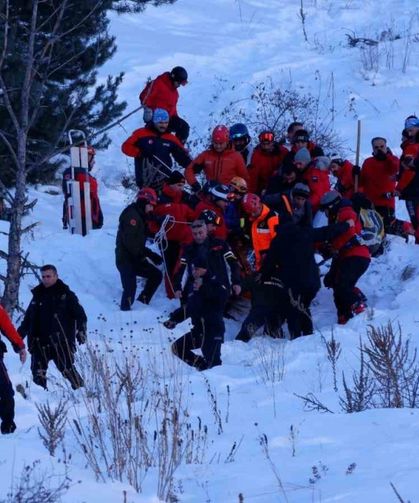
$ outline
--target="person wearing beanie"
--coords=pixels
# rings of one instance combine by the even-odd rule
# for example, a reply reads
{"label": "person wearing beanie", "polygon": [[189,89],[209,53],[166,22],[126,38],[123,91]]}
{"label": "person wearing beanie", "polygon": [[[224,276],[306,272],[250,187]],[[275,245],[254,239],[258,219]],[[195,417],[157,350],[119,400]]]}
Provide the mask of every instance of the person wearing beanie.
{"label": "person wearing beanie", "polygon": [[140,101],[144,108],[144,112],[143,117],[146,124],[153,120],[153,112],[157,109],[163,109],[167,111],[169,116],[168,121],[168,131],[173,132],[183,145],[185,143],[189,135],[190,128],[188,123],[178,115],[177,106],[179,98],[178,87],[187,85],[188,79],[188,75],[186,70],[180,66],[176,66],[170,71],[165,72],[154,79],[149,81],[141,92],[139,96]]}
{"label": "person wearing beanie", "polygon": [[137,275],[146,279],[145,287],[136,299],[143,304],[149,304],[162,279],[162,272],[156,267],[162,263],[162,257],[145,246],[148,233],[146,220],[148,215],[152,213],[157,202],[157,196],[154,190],[150,188],[143,188],[138,192],[137,200],[126,207],[122,212],[119,218],[119,224],[116,241],[116,266],[120,274],[123,291],[120,304],[121,311],[129,311],[135,300]]}
{"label": "person wearing beanie", "polygon": [[189,154],[176,136],[170,133],[168,128],[169,122],[169,114],[166,109],[158,108],[154,111],[152,120],[145,126],[134,131],[130,136],[122,145],[121,149],[124,154],[135,159],[135,177],[137,186],[141,188],[145,186],[150,187],[159,192],[166,178],[170,176],[172,172],[173,159],[183,168],[189,165],[191,161]]}
{"label": "person wearing beanie", "polygon": [[309,158],[310,154],[307,148],[302,148],[294,154],[294,164],[297,170],[297,181],[307,184],[310,189],[310,196],[309,200],[312,206],[313,214],[314,214],[318,211],[321,197],[330,190],[330,183],[328,173],[328,166],[330,163],[328,158],[322,156],[314,159],[310,163]]}
{"label": "person wearing beanie", "polygon": [[323,149],[311,141],[307,130],[303,129],[298,129],[300,130],[295,131],[292,138],[292,144],[291,153],[296,153],[302,148],[306,148],[310,153],[311,158],[325,155],[324,154]]}

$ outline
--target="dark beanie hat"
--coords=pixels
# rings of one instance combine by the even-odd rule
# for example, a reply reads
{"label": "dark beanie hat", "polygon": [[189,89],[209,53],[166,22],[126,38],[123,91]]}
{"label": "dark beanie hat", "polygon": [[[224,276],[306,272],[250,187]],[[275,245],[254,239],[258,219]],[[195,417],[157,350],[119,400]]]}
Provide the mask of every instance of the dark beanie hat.
{"label": "dark beanie hat", "polygon": [[175,170],[174,172],[173,170],[167,180],[167,182],[170,186],[171,185],[179,183],[183,183],[185,182],[185,178],[179,171]]}

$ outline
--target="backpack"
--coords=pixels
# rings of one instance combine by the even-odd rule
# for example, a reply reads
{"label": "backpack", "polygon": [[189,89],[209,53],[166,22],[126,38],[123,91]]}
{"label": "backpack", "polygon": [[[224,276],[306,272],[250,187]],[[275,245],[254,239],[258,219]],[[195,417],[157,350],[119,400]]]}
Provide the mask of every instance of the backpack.
{"label": "backpack", "polygon": [[372,256],[378,251],[385,236],[383,219],[377,211],[371,208],[360,208],[359,214],[359,218],[362,228],[360,235],[358,238],[360,243],[367,246]]}

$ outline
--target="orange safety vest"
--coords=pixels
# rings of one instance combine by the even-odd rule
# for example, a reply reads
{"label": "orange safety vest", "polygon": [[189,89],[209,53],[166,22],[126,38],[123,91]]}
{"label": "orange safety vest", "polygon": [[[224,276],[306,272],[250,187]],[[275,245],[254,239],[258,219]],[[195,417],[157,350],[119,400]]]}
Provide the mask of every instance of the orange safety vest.
{"label": "orange safety vest", "polygon": [[259,271],[262,264],[262,254],[267,252],[276,233],[275,227],[279,224],[279,217],[277,213],[270,209],[265,205],[263,205],[261,214],[252,222],[251,233],[253,247],[255,252],[256,270]]}

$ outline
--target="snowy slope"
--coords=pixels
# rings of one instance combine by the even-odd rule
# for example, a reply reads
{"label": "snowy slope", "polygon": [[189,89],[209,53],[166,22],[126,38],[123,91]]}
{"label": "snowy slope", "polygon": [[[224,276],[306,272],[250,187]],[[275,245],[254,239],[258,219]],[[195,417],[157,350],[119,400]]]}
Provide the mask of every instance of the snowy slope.
{"label": "snowy slope", "polygon": [[[185,385],[185,400],[193,425],[200,419],[208,428],[208,440],[200,464],[182,464],[175,473],[175,489],[179,501],[204,502],[238,501],[241,492],[245,501],[263,502],[290,501],[397,502],[391,481],[405,500],[416,501],[419,494],[417,445],[418,409],[371,410],[356,414],[341,413],[323,338],[330,339],[331,329],[343,348],[337,370],[348,375],[358,367],[359,337],[365,340],[367,324],[383,324],[390,320],[402,323],[404,333],[416,344],[419,249],[393,237],[388,252],[375,260],[359,284],[369,298],[370,310],[342,327],[335,326],[335,312],[330,292],[322,288],[313,307],[316,335],[291,342],[257,338],[247,345],[233,341],[239,325],[228,320],[222,367],[201,374],[173,363],[168,342],[188,329],[186,323],[169,332],[157,321],[175,306],[160,288],[150,306],[136,305],[130,313],[119,312],[120,282],[114,263],[114,245],[119,213],[133,195],[118,185],[122,174],[133,170],[132,163],[120,154],[120,142],[142,122],[136,115],[112,131],[113,144],[107,152],[98,154],[101,201],[105,216],[104,228],[85,237],[71,236],[60,228],[62,196],[49,194],[44,188],[32,188],[29,195],[39,200],[27,222],[39,221],[32,240],[28,237],[24,245],[34,263],[56,263],[61,278],[75,291],[88,312],[90,340],[102,348],[105,342],[110,352],[121,357],[125,348],[145,362],[156,358],[156,371],[162,381],[179,375]],[[355,143],[356,119],[362,118],[362,157],[370,155],[369,138],[383,134],[396,152],[404,118],[419,109],[419,45],[414,36],[419,30],[416,1],[306,0],[305,5],[308,43],[304,41],[299,13],[300,1],[271,0],[178,0],[173,6],[148,9],[144,15],[113,17],[111,27],[117,38],[119,53],[103,70],[102,76],[123,70],[127,73],[120,93],[132,109],[138,106],[138,93],[146,79],[179,63],[189,69],[190,83],[181,90],[179,112],[188,119],[197,137],[208,129],[210,112],[218,113],[231,101],[247,97],[251,85],[271,76],[278,83],[290,81],[317,94],[319,71],[325,87],[333,72],[335,90],[336,128],[345,140],[349,153]],[[29,383],[29,401],[18,395],[16,407],[18,430],[14,436],[0,438],[0,500],[4,498],[14,478],[19,477],[22,465],[40,459],[42,471],[63,474],[62,453],[50,458],[39,437],[36,403],[57,402],[62,393],[61,377],[52,369],[52,391],[46,393],[31,383],[29,363],[21,369],[12,351],[5,356],[13,383]],[[157,502],[157,470],[153,467],[146,476],[142,494],[137,494],[124,482],[97,483],[80,450],[69,425],[65,439],[66,451],[71,452],[70,477],[76,483],[62,499],[69,502],[123,502],[123,490],[128,491],[126,502]],[[348,48],[345,33],[374,38],[390,28],[403,38],[381,44],[377,71],[364,71],[359,48]],[[334,413],[306,412],[298,395],[315,394]],[[70,407],[69,418],[85,416],[82,395],[65,390],[65,395],[79,402]],[[21,287],[21,301],[26,306],[36,279],[27,275]],[[283,373],[266,384],[265,371]],[[400,279],[407,265],[414,271],[409,279]],[[407,50],[410,59],[405,74],[402,61]],[[261,442],[265,434],[268,441],[268,458]],[[405,216],[404,206],[399,204],[398,213]]]}

